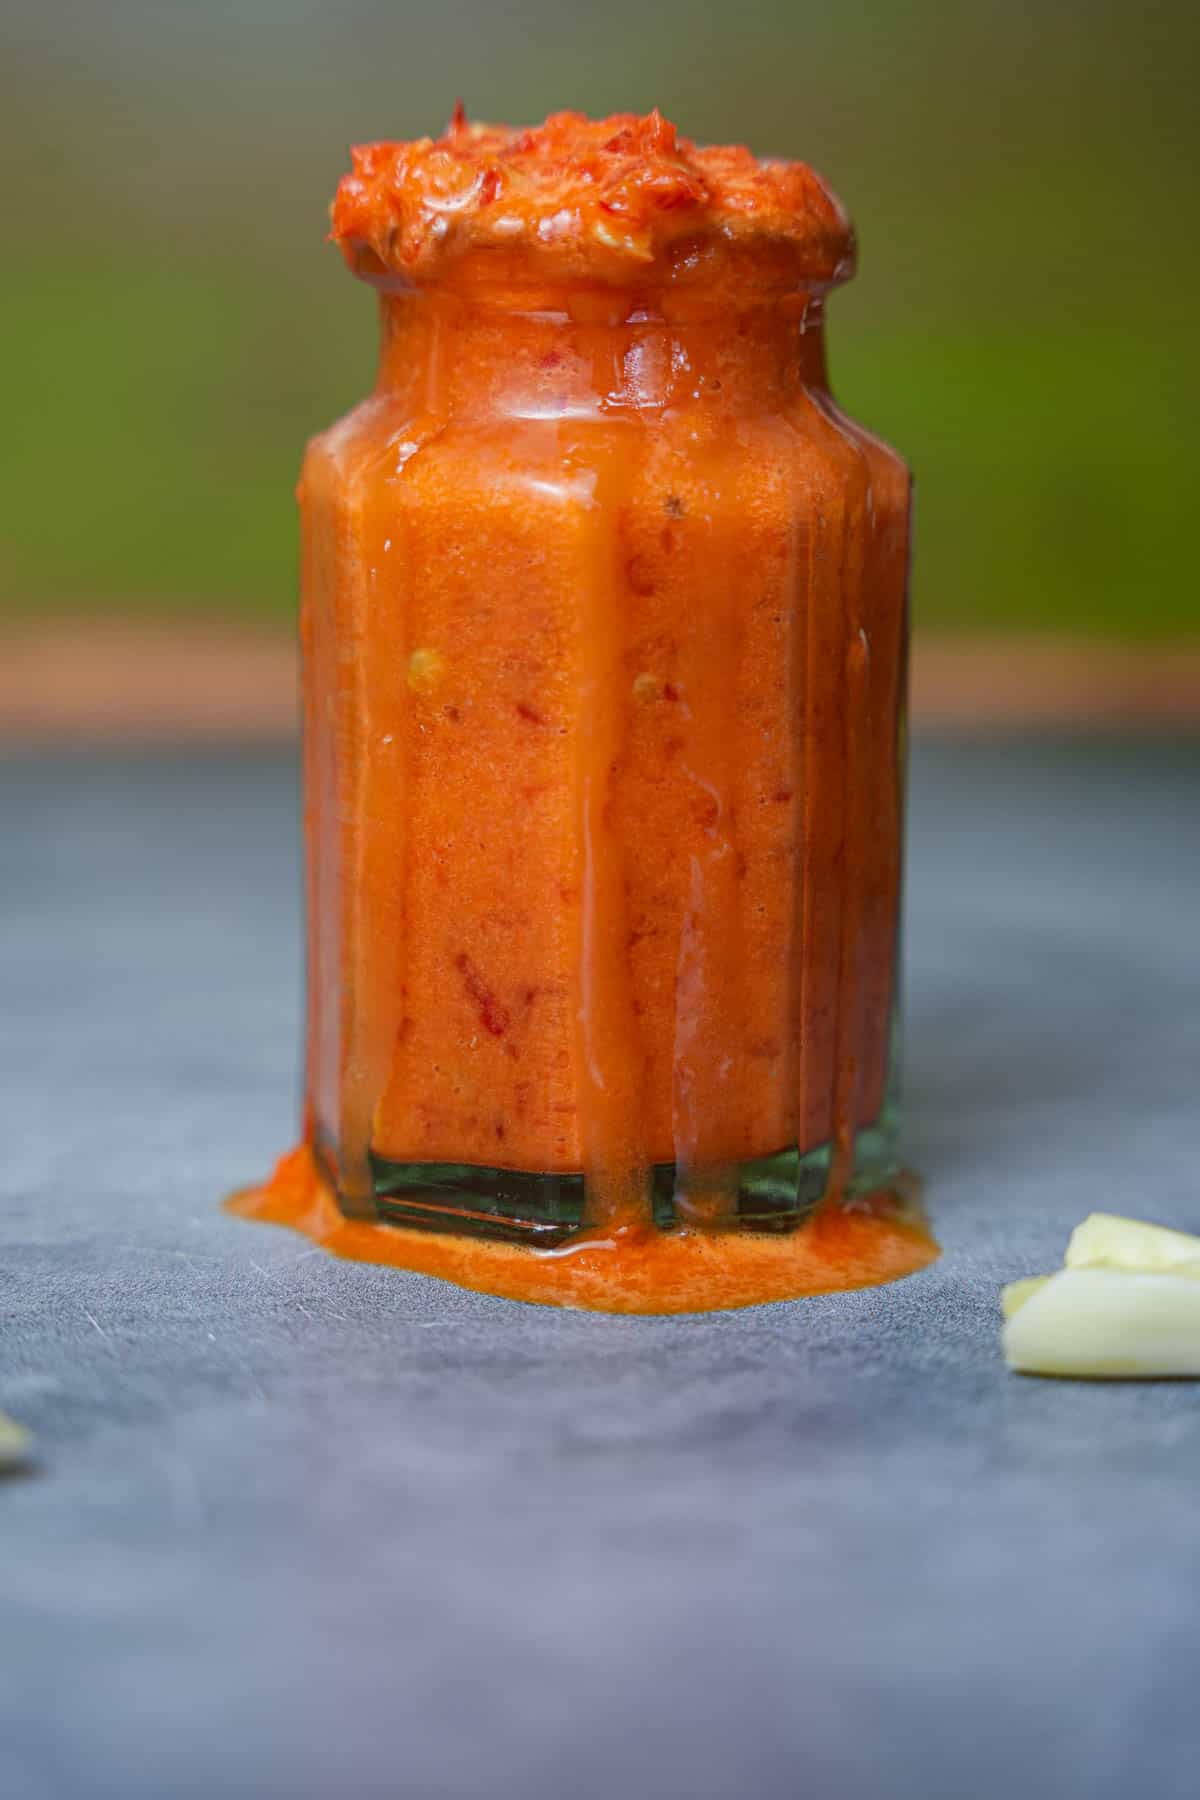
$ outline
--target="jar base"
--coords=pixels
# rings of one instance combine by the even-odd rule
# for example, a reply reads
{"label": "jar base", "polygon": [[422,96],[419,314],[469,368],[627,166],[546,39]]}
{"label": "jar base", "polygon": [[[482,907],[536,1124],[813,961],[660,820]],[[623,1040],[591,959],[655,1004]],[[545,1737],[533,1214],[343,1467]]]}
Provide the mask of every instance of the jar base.
{"label": "jar base", "polygon": [[726,1309],[884,1283],[916,1272],[940,1254],[921,1212],[919,1181],[903,1172],[885,1187],[817,1205],[800,1229],[670,1230],[624,1227],[603,1238],[585,1234],[556,1248],[347,1218],[341,1211],[309,1145],[304,1145],[282,1158],[268,1184],[233,1196],[227,1208],[240,1217],[294,1228],[336,1256],[437,1276],[469,1289],[531,1303],[630,1314],[673,1314]]}
{"label": "jar base", "polygon": [[[443,1232],[538,1248],[557,1248],[586,1237],[596,1224],[588,1215],[587,1182],[581,1173],[556,1173],[467,1164],[400,1161],[370,1153],[371,1192],[365,1205],[343,1203],[347,1215],[405,1228]],[[827,1196],[833,1162],[832,1146],[826,1142],[804,1153],[794,1147],[696,1172],[671,1162],[651,1165],[640,1184],[647,1216],[659,1232],[695,1224],[706,1229],[786,1233],[802,1226]],[[884,1190],[899,1174],[895,1112],[889,1105],[876,1123],[857,1132],[847,1197]],[[338,1196],[337,1157],[320,1130],[314,1151],[327,1186]]]}
{"label": "jar base", "polygon": [[[553,1249],[585,1237],[590,1230],[585,1177],[577,1173],[557,1174],[458,1164],[403,1163],[372,1155],[375,1214],[380,1222],[420,1230],[432,1230]],[[705,1183],[693,1183],[674,1163],[656,1164],[647,1171],[644,1190],[654,1228],[665,1232],[702,1217],[709,1228],[788,1232],[802,1224],[826,1193],[830,1158],[827,1146],[804,1155],[793,1149],[723,1167]],[[325,1179],[336,1190],[329,1158],[321,1157]]]}

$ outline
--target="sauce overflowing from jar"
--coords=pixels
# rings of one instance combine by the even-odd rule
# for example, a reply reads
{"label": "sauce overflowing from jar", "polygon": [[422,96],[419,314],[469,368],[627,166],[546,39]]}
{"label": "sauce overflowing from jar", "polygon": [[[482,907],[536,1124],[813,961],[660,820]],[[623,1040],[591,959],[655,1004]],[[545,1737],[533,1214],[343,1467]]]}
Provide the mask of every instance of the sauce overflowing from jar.
{"label": "sauce overflowing from jar", "polygon": [[444,138],[360,149],[334,203],[334,233],[352,267],[380,288],[384,342],[374,395],[310,446],[302,477],[309,970],[307,1141],[239,1211],[303,1228],[339,1253],[414,1267],[512,1297],[635,1311],[692,1310],[856,1285],[910,1272],[935,1255],[896,1159],[895,1036],[901,848],[909,480],[902,461],[835,408],[824,372],[823,296],[852,269],[853,241],[841,208],[810,169],[692,145],[656,114],[592,122],[567,113],[527,133],[455,120]]}

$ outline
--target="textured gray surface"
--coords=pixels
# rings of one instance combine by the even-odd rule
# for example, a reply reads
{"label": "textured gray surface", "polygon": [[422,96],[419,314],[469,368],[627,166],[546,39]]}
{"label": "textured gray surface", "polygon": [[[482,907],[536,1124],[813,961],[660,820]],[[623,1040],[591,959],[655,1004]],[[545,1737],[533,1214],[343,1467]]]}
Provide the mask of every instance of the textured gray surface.
{"label": "textured gray surface", "polygon": [[3,1213],[0,1225],[0,1403],[38,1432],[37,1472],[0,1485],[0,1789],[7,1800],[526,1796],[809,1797],[813,1800],[1191,1797],[1198,1789],[1200,1393],[1187,1384],[1112,1388],[1009,1378],[997,1355],[996,1284],[1058,1260],[1069,1225],[1093,1205],[1117,1206],[1200,1227],[1199,746],[939,746],[918,753],[914,800],[909,1007],[911,1155],[927,1172],[945,1259],[895,1288],[704,1319],[624,1320],[523,1308],[400,1274],[334,1263],[292,1236],[222,1217],[221,1191],[264,1170],[293,1127],[299,988],[295,782],[285,759],[11,759],[0,777]]}

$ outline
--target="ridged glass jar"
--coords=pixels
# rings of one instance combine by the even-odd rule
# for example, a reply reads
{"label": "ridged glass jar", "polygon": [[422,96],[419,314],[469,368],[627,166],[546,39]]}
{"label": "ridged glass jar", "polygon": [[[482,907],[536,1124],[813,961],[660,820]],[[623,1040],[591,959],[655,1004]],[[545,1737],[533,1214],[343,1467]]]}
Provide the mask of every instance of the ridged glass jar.
{"label": "ridged glass jar", "polygon": [[553,1246],[633,1220],[719,1231],[797,1229],[820,1199],[884,1191],[897,1178],[897,1024],[910,477],[901,459],[837,410],[825,376],[824,284],[780,285],[774,262],[730,251],[700,279],[547,282],[477,266],[414,286],[381,277],[382,355],[372,397],[311,444],[301,479],[309,907],[308,1124],[320,1165],[348,1215]]}

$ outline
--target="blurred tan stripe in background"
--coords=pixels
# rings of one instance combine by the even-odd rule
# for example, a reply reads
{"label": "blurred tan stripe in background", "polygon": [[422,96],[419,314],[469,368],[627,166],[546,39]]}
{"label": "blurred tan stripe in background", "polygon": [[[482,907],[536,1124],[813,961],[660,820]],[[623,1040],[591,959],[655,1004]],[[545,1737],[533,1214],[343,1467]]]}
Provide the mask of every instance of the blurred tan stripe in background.
{"label": "blurred tan stripe in background", "polygon": [[[209,743],[288,740],[296,732],[296,653],[293,639],[276,631],[221,624],[86,624],[11,630],[0,637],[0,735],[10,742]],[[1200,730],[1200,645],[1129,645],[1007,635],[997,638],[919,638],[913,655],[912,712],[916,727],[975,730],[1028,728]]]}

